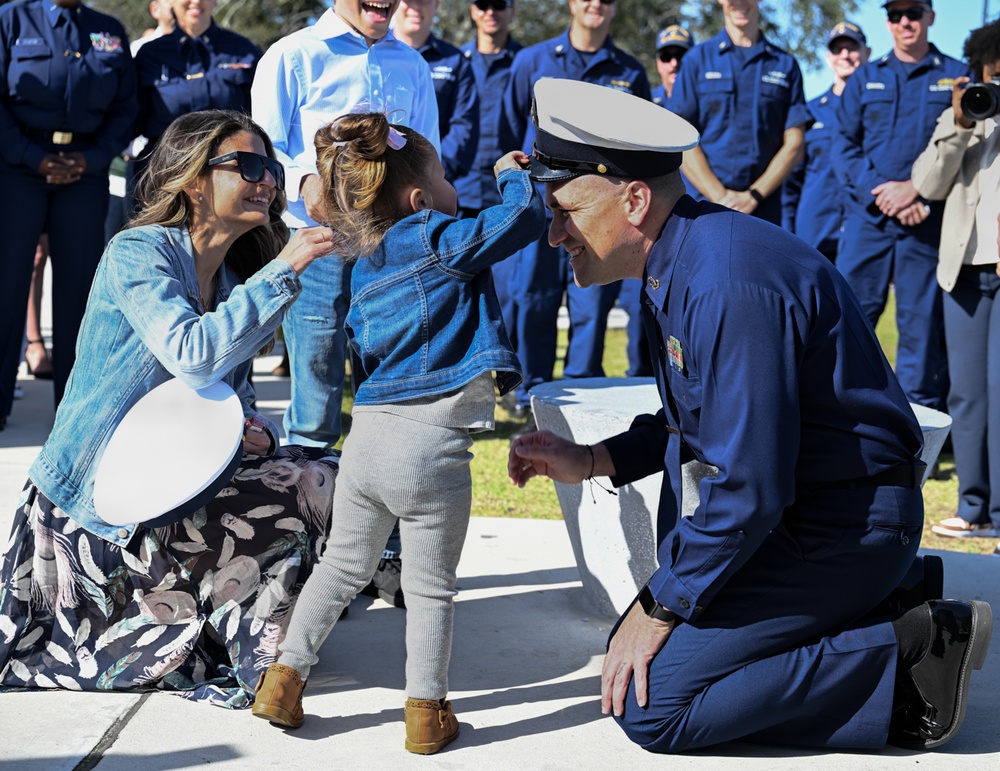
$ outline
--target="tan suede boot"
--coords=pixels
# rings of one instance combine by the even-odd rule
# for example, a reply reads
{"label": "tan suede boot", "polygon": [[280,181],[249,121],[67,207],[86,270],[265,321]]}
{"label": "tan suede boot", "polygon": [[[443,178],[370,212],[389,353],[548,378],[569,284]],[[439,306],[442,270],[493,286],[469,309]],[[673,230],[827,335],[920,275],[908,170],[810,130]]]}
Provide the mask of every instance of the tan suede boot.
{"label": "tan suede boot", "polygon": [[452,711],[451,702],[444,700],[422,700],[407,698],[405,708],[405,716],[406,734],[405,749],[416,754],[431,754],[437,752],[456,738],[459,731],[458,722]]}
{"label": "tan suede boot", "polygon": [[291,667],[275,663],[270,665],[266,671],[261,674],[256,689],[256,696],[252,711],[253,715],[290,728],[296,728],[302,725],[304,718],[304,712],[302,704],[302,696],[306,683],[302,679],[298,671]]}

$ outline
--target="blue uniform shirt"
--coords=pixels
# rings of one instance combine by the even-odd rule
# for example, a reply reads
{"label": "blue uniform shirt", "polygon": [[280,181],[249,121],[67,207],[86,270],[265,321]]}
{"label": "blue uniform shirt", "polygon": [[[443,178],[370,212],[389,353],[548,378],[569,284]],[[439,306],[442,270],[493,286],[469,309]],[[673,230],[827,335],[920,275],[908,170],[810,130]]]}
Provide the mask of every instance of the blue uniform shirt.
{"label": "blue uniform shirt", "polygon": [[[968,66],[941,53],[932,44],[929,54],[914,67],[902,64],[892,52],[859,68],[848,80],[837,110],[838,131],[833,140],[833,155],[836,174],[845,191],[848,210],[868,217],[871,221],[878,222],[884,217],[874,204],[875,196],[869,191],[885,181],[910,180],[912,164],[928,144],[938,117],[951,102],[952,84],[957,77],[973,75]],[[919,227],[939,227],[943,202],[932,205],[932,215]]]}
{"label": "blue uniform shirt", "polygon": [[208,109],[231,109],[250,114],[250,90],[260,51],[251,41],[212,22],[205,34],[196,38],[189,37],[179,28],[142,46],[135,58],[139,85],[140,113],[137,133],[156,140],[174,119],[186,113]]}
{"label": "blue uniform shirt", "polygon": [[[659,565],[649,584],[657,601],[686,618],[695,620],[729,578],[751,557],[792,506],[805,506],[824,484],[857,479],[915,461],[923,447],[920,428],[857,299],[833,264],[792,235],[771,224],[715,205],[683,197],[676,205],[648,259],[644,275],[643,320],[657,354],[656,377],[664,409],[655,416],[638,417],[630,431],[605,441],[618,473],[613,481],[617,486],[666,468],[661,507]],[[699,483],[700,502],[691,517],[675,518],[681,493],[680,463],[694,458],[718,469]]]}
{"label": "blue uniform shirt", "polygon": [[568,30],[560,36],[522,49],[515,55],[507,91],[504,99],[501,129],[501,145],[505,152],[519,149],[530,155],[535,132],[530,117],[534,83],[544,77],[563,78],[589,82],[622,90],[648,100],[651,96],[650,85],[644,68],[636,59],[615,46],[609,36],[601,49],[587,58],[571,46]]}
{"label": "blue uniform shirt", "polygon": [[800,68],[794,58],[762,37],[756,45],[747,50],[745,62],[735,48],[727,32],[723,32],[695,47],[686,54],[666,107],[692,123],[701,133],[700,144],[716,177],[728,189],[745,192],[760,177],[784,143],[784,130],[806,124],[809,118],[803,92]]}
{"label": "blue uniform shirt", "polygon": [[480,210],[500,203],[501,199],[493,169],[495,163],[503,154],[500,143],[500,120],[503,97],[507,87],[514,55],[523,47],[508,35],[507,45],[500,54],[489,59],[479,52],[475,39],[460,48],[471,65],[479,100],[479,140],[474,161],[470,170],[454,181],[460,206],[467,209]]}
{"label": "blue uniform shirt", "polygon": [[130,132],[137,110],[135,73],[125,29],[116,19],[82,5],[69,10],[76,19],[76,30],[70,29],[61,9],[49,0],[23,0],[0,7],[0,152],[7,163],[36,170],[45,156],[52,151],[50,144],[39,137],[40,132],[73,132],[74,141],[60,149],[82,152],[87,162],[87,176],[106,176],[109,164],[131,139]]}
{"label": "blue uniform shirt", "polygon": [[441,142],[441,156],[447,179],[453,180],[469,171],[475,158],[479,135],[479,105],[475,77],[471,64],[460,49],[431,35],[425,45],[418,49],[423,58],[430,66],[438,109],[438,119]]}
{"label": "blue uniform shirt", "polygon": [[839,98],[831,89],[809,102],[808,107],[812,120],[805,133],[805,157],[784,184],[782,194],[783,215],[782,226],[825,254],[836,254],[838,238],[844,215],[844,205],[834,171],[831,155],[831,146],[836,127],[836,111]]}
{"label": "blue uniform shirt", "polygon": [[656,104],[665,108],[668,97],[665,90],[665,88],[662,84],[652,91],[651,100]]}

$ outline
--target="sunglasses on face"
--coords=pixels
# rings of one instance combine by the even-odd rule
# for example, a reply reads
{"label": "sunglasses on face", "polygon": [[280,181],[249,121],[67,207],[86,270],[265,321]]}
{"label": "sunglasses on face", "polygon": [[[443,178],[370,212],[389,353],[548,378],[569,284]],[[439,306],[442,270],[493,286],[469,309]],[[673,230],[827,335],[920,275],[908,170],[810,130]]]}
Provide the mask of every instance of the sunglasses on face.
{"label": "sunglasses on face", "polygon": [[917,21],[923,18],[927,9],[921,6],[912,7],[900,10],[891,10],[887,12],[887,18],[890,23],[894,24],[898,24],[904,17],[911,21]]}
{"label": "sunglasses on face", "polygon": [[681,61],[685,52],[677,51],[668,49],[664,49],[658,53],[658,58],[661,63],[667,63],[673,60]]}
{"label": "sunglasses on face", "polygon": [[484,13],[490,10],[497,12],[505,11],[509,6],[508,0],[475,0],[474,4],[477,8],[479,10]]}
{"label": "sunglasses on face", "polygon": [[269,172],[274,180],[276,188],[283,191],[285,186],[285,173],[282,164],[275,159],[257,153],[242,151],[235,151],[210,159],[208,163],[209,168],[235,159],[241,178],[246,181],[255,184],[264,181],[265,173]]}

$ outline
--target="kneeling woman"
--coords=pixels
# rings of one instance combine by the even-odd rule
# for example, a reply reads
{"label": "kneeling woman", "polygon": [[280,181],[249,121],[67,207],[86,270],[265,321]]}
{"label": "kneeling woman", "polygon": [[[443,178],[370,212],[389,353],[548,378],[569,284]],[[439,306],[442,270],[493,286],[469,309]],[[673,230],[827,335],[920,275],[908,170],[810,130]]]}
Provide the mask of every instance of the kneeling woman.
{"label": "kneeling woman", "polygon": [[[37,687],[100,690],[162,689],[231,707],[248,706],[259,672],[276,659],[285,618],[325,539],[337,464],[303,448],[277,448],[277,429],[256,413],[249,375],[253,356],[268,346],[284,312],[300,291],[299,273],[333,248],[333,232],[326,226],[299,230],[289,242],[282,222],[284,174],[266,134],[243,113],[208,110],[181,117],[167,129],[140,184],[144,212],[109,243],[96,275],[79,339],[78,356],[50,436],[30,470],[0,570],[0,688]],[[99,518],[94,505],[95,474],[113,431],[138,399],[173,377],[194,389],[225,381],[241,397],[246,428],[241,464],[230,482],[209,504],[177,523],[163,527],[113,526]]]}

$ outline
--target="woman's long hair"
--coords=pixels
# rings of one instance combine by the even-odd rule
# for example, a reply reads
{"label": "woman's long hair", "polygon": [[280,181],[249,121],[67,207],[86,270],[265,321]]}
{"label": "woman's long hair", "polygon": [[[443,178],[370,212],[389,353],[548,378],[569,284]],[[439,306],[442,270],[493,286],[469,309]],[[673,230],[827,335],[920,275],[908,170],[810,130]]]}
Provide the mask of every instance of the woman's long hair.
{"label": "woman's long hair", "polygon": [[[263,129],[244,113],[228,110],[205,110],[184,115],[173,121],[161,137],[137,183],[136,198],[141,208],[138,214],[126,224],[128,228],[155,224],[171,227],[178,227],[187,224],[191,215],[191,202],[184,190],[208,169],[208,160],[215,156],[224,141],[241,132],[253,133],[262,139],[267,156],[275,158],[273,144]],[[270,220],[268,224],[256,227],[236,240],[226,256],[225,261],[242,283],[263,266],[275,258],[288,241],[289,230],[280,218],[288,203],[284,191],[277,191],[270,205]]]}

